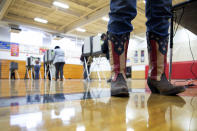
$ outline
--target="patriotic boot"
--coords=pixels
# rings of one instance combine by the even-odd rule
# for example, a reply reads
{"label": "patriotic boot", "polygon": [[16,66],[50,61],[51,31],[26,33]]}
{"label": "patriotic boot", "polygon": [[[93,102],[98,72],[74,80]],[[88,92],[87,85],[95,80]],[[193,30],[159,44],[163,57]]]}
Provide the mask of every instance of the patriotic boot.
{"label": "patriotic boot", "polygon": [[126,82],[126,77],[125,73],[127,56],[127,51],[129,40],[130,33],[123,34],[119,35],[114,35],[116,34],[109,33],[108,37],[109,39],[109,47],[110,63],[112,70],[111,91],[111,96],[126,97],[128,97],[129,96],[127,83]]}
{"label": "patriotic boot", "polygon": [[175,95],[184,91],[185,91],[185,88],[182,86],[173,86],[167,79],[165,74],[165,70],[167,65],[167,55],[168,41],[168,37],[161,37],[152,33],[147,33],[148,52],[149,56],[149,72],[147,82],[148,85],[151,90],[152,93],[158,93],[164,95]]}

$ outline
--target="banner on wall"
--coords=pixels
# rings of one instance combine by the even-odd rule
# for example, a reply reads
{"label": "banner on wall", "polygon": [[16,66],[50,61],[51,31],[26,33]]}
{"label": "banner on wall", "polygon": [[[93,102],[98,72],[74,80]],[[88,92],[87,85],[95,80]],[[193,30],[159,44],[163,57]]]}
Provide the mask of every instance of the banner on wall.
{"label": "banner on wall", "polygon": [[49,50],[46,48],[40,48],[39,51],[40,56],[41,55],[45,55],[43,54],[47,51],[45,50]]}
{"label": "banner on wall", "polygon": [[10,48],[11,46],[11,56],[19,56],[19,44],[17,43],[11,43]]}
{"label": "banner on wall", "polygon": [[10,42],[8,42],[0,41],[0,49],[6,50],[10,50]]}

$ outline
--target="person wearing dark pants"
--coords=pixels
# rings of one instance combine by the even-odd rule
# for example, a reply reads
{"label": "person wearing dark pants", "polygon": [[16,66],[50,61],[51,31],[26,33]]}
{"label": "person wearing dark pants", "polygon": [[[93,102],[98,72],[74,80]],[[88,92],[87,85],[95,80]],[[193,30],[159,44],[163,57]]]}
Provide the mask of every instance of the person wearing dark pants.
{"label": "person wearing dark pants", "polygon": [[[146,7],[145,11],[147,19],[146,25],[147,29],[147,41],[148,45],[149,65],[149,73],[147,83],[152,92],[152,93],[156,93],[164,95],[174,95],[185,91],[185,88],[183,86],[179,86],[175,87],[168,81],[165,74],[165,70],[167,65],[167,55],[168,39],[169,19],[172,16],[171,11],[172,4],[172,0],[146,0]],[[110,58],[110,62],[112,69],[111,96],[129,96],[127,83],[126,82],[126,77],[125,73],[126,69],[127,51],[130,37],[130,33],[133,29],[131,22],[137,15],[136,4],[136,0],[111,0],[110,5],[110,12],[109,14],[110,20],[108,24],[108,41]]]}
{"label": "person wearing dark pants", "polygon": [[[49,66],[47,63],[45,67],[46,68],[46,72],[48,75],[48,79],[51,80],[52,79],[51,76]],[[47,76],[46,75],[46,77],[47,77]],[[45,77],[45,79],[46,79],[46,78]]]}
{"label": "person wearing dark pants", "polygon": [[59,63],[55,63],[56,73],[56,80],[59,79],[59,72],[60,74],[60,79],[62,82],[63,78],[63,68],[65,63],[63,62],[57,62]]}
{"label": "person wearing dark pants", "polygon": [[39,75],[40,69],[39,61],[36,61],[36,65],[34,66],[35,78],[35,79],[39,79]]}
{"label": "person wearing dark pants", "polygon": [[56,46],[54,51],[55,53],[53,63],[55,66],[56,70],[56,74],[55,78],[56,76],[55,80],[57,81],[59,78],[59,71],[60,73],[60,81],[63,81],[63,69],[65,62],[65,54],[63,50],[59,48],[61,47],[57,46]]}
{"label": "person wearing dark pants", "polygon": [[11,79],[14,79],[14,81],[16,77],[15,76],[15,70],[13,68],[11,71]]}

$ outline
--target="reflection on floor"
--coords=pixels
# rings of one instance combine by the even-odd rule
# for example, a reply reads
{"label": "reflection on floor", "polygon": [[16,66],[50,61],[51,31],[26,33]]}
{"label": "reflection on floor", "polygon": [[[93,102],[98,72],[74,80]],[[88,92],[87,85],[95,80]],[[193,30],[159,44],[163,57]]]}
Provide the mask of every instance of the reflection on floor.
{"label": "reflection on floor", "polygon": [[0,131],[9,130],[60,130],[93,131],[99,130],[106,131],[110,130],[115,131],[120,131],[125,130],[129,131],[144,130],[165,130],[184,131],[188,130],[192,131],[197,130],[197,88],[190,88],[178,96],[163,96],[152,94],[150,92],[146,87],[146,80],[129,80],[128,84],[131,89],[130,96],[129,98],[120,98],[110,97],[110,85],[104,81],[93,81],[88,83],[81,80],[67,80],[63,82],[59,82],[44,80],[37,81],[25,80],[0,80]]}

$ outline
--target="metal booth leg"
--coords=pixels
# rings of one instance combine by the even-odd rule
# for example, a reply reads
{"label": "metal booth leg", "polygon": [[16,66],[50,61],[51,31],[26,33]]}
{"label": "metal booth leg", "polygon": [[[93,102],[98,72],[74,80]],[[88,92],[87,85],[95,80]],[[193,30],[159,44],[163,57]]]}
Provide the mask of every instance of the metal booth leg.
{"label": "metal booth leg", "polygon": [[174,14],[174,12],[172,12],[171,24],[170,31],[170,57],[169,70],[169,82],[171,82],[172,66],[172,62],[173,50],[173,38],[174,34],[173,30],[174,32],[173,28]]}

